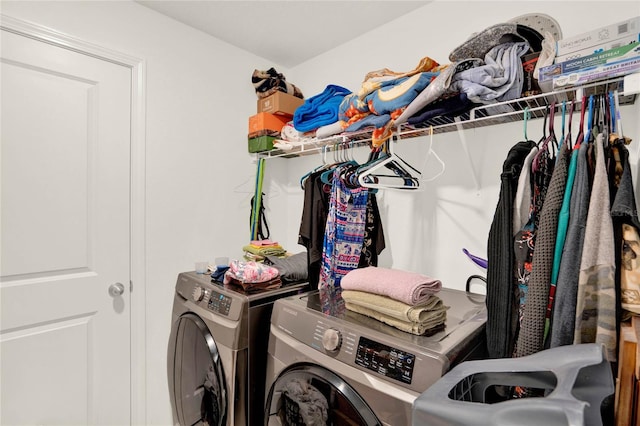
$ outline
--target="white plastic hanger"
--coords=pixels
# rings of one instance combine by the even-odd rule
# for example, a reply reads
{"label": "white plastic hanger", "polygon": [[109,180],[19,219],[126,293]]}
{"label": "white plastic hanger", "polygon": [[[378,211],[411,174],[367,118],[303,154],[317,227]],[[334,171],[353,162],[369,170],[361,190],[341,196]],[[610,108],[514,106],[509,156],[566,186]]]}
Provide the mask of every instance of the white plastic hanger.
{"label": "white plastic hanger", "polygon": [[433,176],[429,178],[423,178],[420,182],[430,182],[435,180],[444,174],[446,167],[444,162],[437,154],[433,149],[433,126],[430,126],[430,130],[429,147],[423,166],[421,170],[424,172],[427,170],[427,166],[429,159],[433,156],[440,165],[442,169],[438,173]]}

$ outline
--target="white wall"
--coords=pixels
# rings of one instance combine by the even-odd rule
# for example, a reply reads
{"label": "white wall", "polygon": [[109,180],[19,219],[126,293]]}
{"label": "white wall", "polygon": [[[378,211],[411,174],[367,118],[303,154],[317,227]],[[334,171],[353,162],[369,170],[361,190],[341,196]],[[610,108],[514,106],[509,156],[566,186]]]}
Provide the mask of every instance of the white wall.
{"label": "white wall", "polygon": [[256,112],[256,96],[250,79],[254,68],[264,69],[274,65],[135,3],[126,1],[92,2],[2,2],[0,6],[3,14],[43,25],[101,46],[146,60],[146,83],[146,255],[147,299],[146,310],[147,332],[147,424],[164,425],[172,423],[168,393],[166,357],[175,282],[178,272],[194,269],[194,262],[221,256],[239,257],[249,237],[249,203],[256,168],[247,152],[247,118]]}
{"label": "white wall", "polygon": [[[555,16],[567,36],[601,24],[615,22],[640,13],[637,2],[436,2],[290,70],[239,50],[132,2],[1,2],[1,13],[34,22],[147,61],[146,209],[147,343],[147,424],[170,424],[171,418],[166,375],[166,354],[173,289],[177,272],[193,269],[193,261],[224,255],[238,257],[249,236],[248,219],[255,167],[246,151],[247,117],[255,113],[255,95],[249,79],[254,68],[277,67],[309,97],[321,92],[327,84],[339,84],[356,91],[366,72],[386,67],[398,71],[412,69],[424,55],[446,64],[449,51],[467,38],[470,33],[526,12],[537,11]],[[523,136],[521,124],[465,131],[478,183],[476,187],[456,133],[434,137],[434,148],[446,163],[446,173],[421,193],[378,193],[388,247],[381,257],[381,265],[419,271],[439,277],[447,287],[460,288],[469,274],[481,272],[460,253],[463,247],[479,255],[486,255],[486,237],[497,199],[500,168],[508,149]],[[265,183],[267,214],[273,237],[292,252],[303,250],[296,241],[303,200],[298,178],[319,163],[317,156],[294,159],[275,159],[267,161]],[[400,143],[398,151],[406,159],[424,159],[427,147],[425,138]],[[637,165],[637,148],[640,136],[636,122],[639,106],[625,110],[627,132],[635,138],[634,161]],[[529,136],[539,138],[541,122],[531,122]]]}

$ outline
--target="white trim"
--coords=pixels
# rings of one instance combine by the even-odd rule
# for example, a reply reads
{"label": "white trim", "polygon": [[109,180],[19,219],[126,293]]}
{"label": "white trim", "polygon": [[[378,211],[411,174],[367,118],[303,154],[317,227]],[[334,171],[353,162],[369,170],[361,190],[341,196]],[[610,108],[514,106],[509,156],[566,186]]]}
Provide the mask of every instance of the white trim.
{"label": "white trim", "polygon": [[24,21],[0,13],[0,27],[4,30],[113,63],[127,67],[131,70],[131,138],[130,227],[130,274],[132,285],[130,313],[131,323],[131,424],[146,424],[146,285],[145,231],[146,171],[145,153],[146,147],[146,68],[144,60],[130,56],[93,44],[46,27]]}

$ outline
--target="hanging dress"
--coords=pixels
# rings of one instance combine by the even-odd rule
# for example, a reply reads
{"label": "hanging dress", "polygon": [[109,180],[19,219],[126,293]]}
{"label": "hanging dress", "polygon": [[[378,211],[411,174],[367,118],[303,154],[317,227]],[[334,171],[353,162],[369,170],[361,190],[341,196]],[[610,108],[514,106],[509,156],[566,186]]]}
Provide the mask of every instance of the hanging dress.
{"label": "hanging dress", "polygon": [[320,272],[319,289],[323,312],[329,314],[340,313],[344,311],[344,302],[341,297],[340,280],[350,271],[357,268],[359,264],[367,220],[366,212],[368,195],[368,189],[363,187],[352,188],[346,185],[340,177],[344,166],[338,166],[333,173],[331,195],[324,236],[324,243],[322,257],[322,266]]}

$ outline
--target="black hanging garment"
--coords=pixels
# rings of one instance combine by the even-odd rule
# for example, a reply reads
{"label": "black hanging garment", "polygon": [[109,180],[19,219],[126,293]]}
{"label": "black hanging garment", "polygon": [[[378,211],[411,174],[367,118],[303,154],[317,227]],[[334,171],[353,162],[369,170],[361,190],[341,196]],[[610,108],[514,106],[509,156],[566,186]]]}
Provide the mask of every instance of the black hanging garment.
{"label": "black hanging garment", "polygon": [[[638,277],[640,273],[640,224],[636,208],[636,202],[628,150],[619,138],[610,149],[618,151],[613,157],[614,173],[609,179],[616,187],[615,196],[611,210],[614,232],[616,264],[616,314],[618,327],[623,317],[622,313],[623,309],[640,315],[640,286]],[[618,173],[614,172],[617,164]]]}
{"label": "black hanging garment", "polygon": [[513,316],[517,307],[514,303],[512,284],[514,258],[513,245],[513,207],[518,181],[525,158],[536,144],[532,141],[523,141],[518,143],[511,148],[503,165],[503,171],[501,175],[501,184],[498,202],[488,237],[487,256],[488,260],[487,273],[487,290],[486,303],[488,314],[486,326],[487,349],[490,358],[501,358],[510,357],[513,344],[511,325]]}
{"label": "black hanging garment", "polygon": [[[329,206],[331,187],[320,180],[323,171],[317,171],[308,176],[304,184],[304,201],[298,239],[298,243],[304,246],[307,250],[308,278],[310,287],[314,289],[318,287],[323,250],[324,235]],[[367,200],[367,217],[362,251],[358,267],[377,266],[379,255],[385,247],[385,240],[377,202],[375,194],[371,193]]]}
{"label": "black hanging garment", "polygon": [[298,238],[298,243],[307,249],[308,277],[310,288],[315,289],[318,287],[323,247],[324,231],[329,208],[330,188],[329,184],[324,184],[321,180],[322,170],[309,175],[304,184],[304,199],[302,215]]}

